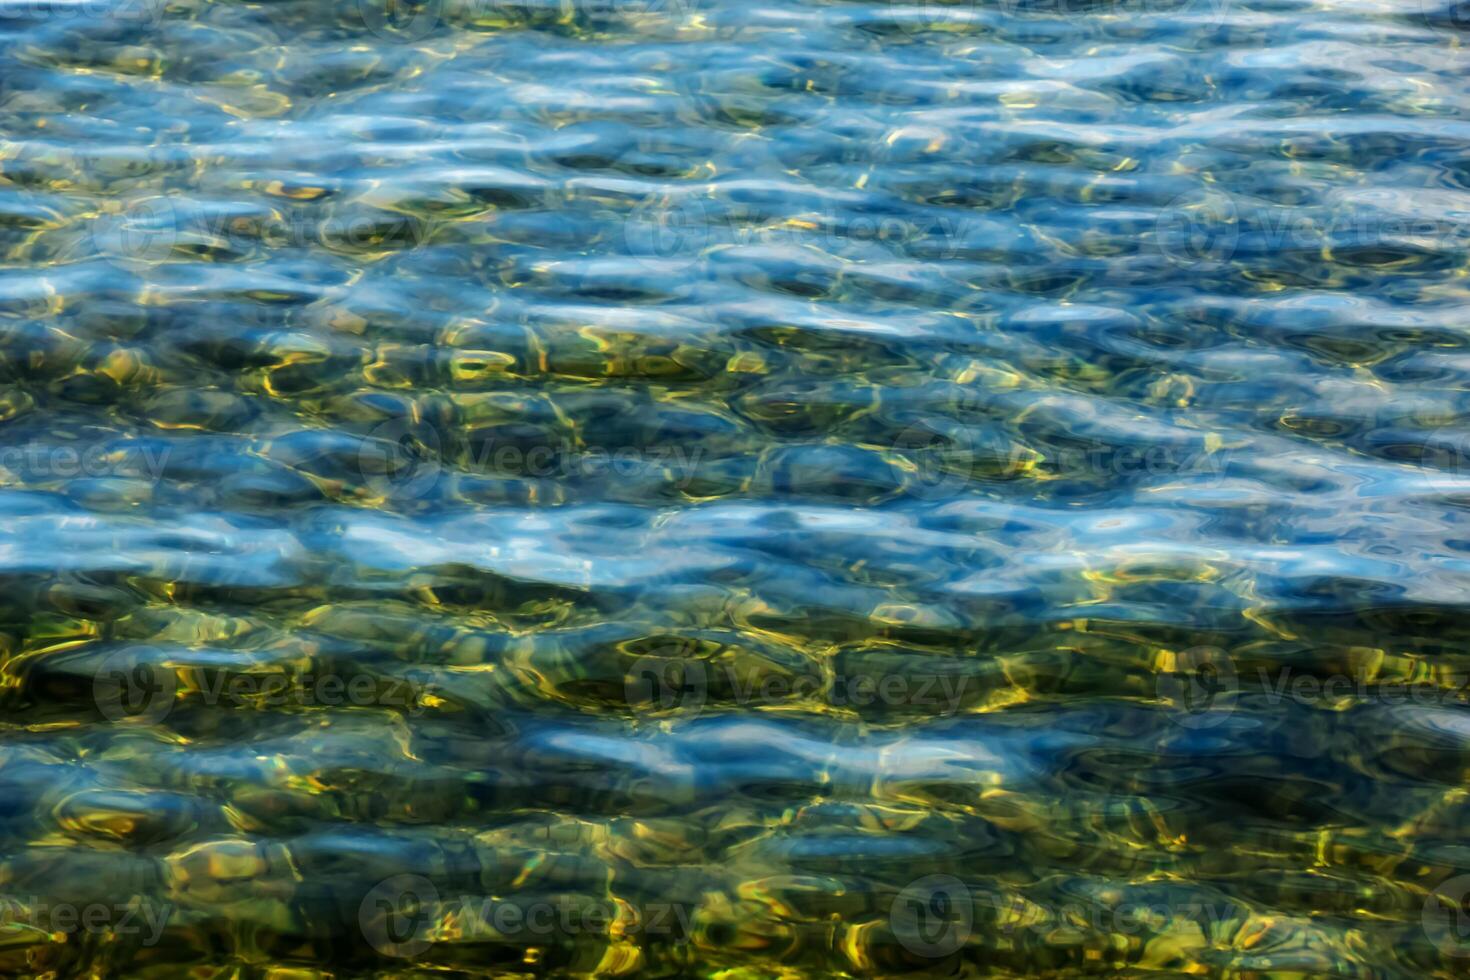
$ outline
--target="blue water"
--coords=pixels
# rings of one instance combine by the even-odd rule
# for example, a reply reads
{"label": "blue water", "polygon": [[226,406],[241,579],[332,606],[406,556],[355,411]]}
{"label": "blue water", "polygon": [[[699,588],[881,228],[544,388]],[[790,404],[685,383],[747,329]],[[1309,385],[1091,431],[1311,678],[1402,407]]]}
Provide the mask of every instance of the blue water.
{"label": "blue water", "polygon": [[1439,0],[962,0],[958,3],[406,0],[0,0],[0,975],[69,978],[1055,976],[1456,978],[1470,968],[1470,526],[1470,14]]}

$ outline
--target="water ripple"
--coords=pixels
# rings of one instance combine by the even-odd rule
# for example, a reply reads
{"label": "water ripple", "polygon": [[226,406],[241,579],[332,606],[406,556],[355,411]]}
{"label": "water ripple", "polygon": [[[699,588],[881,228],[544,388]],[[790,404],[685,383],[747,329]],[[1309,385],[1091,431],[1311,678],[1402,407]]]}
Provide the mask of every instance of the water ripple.
{"label": "water ripple", "polygon": [[23,976],[545,975],[1459,976],[1465,963],[1466,811],[1470,462],[1470,103],[1465,4],[1438,0],[957,0],[740,5],[714,0],[286,0],[3,0],[0,20],[0,974]]}

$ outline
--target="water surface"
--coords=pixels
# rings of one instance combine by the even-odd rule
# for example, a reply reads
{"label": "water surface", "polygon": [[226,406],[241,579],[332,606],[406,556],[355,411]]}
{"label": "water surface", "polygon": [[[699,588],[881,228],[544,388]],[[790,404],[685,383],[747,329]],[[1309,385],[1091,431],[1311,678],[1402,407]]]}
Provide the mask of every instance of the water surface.
{"label": "water surface", "polygon": [[958,4],[688,1],[4,0],[0,29],[0,972],[31,977],[639,976],[644,977],[975,976],[1454,977],[1470,965],[1470,619],[1470,84],[1466,6],[1430,0],[964,0]]}

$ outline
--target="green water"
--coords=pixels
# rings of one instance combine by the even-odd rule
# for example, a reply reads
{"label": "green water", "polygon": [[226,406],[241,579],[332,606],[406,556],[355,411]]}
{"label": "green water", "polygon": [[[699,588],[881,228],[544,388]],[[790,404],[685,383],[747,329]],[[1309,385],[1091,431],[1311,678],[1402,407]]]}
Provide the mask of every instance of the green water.
{"label": "green water", "polygon": [[0,974],[36,978],[661,977],[1460,977],[1470,965],[1470,63],[1466,6],[1434,0],[965,0],[959,3],[377,0],[0,0]]}

